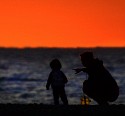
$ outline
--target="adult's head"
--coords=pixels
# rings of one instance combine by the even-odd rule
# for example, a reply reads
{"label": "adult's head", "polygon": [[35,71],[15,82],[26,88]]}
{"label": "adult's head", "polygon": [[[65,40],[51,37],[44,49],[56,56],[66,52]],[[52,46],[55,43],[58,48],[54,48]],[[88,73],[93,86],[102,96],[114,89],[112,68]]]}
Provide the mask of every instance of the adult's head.
{"label": "adult's head", "polygon": [[83,66],[87,67],[91,66],[92,63],[94,58],[93,55],[93,53],[91,52],[85,52],[81,54],[80,53],[81,59],[81,63],[82,61]]}
{"label": "adult's head", "polygon": [[57,59],[53,59],[50,63],[50,67],[53,69],[61,69],[62,66],[59,60]]}

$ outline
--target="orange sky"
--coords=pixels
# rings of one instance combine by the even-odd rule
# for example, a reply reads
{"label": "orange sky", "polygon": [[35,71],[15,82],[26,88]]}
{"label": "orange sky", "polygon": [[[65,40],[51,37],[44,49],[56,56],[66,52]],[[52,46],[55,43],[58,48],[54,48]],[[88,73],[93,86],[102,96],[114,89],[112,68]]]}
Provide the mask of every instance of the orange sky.
{"label": "orange sky", "polygon": [[125,46],[125,0],[0,0],[0,47],[11,47],[85,47],[106,46]]}

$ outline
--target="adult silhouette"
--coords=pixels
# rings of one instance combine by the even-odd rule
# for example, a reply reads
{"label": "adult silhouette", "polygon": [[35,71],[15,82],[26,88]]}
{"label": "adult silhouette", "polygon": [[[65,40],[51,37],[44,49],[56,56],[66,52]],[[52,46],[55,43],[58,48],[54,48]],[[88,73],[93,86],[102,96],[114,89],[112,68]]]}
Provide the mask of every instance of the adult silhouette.
{"label": "adult silhouette", "polygon": [[68,105],[68,102],[67,97],[65,91],[65,85],[68,81],[67,78],[64,73],[60,70],[62,67],[62,66],[59,60],[58,59],[54,59],[50,62],[50,66],[52,70],[49,75],[46,86],[46,89],[49,90],[50,85],[51,85],[53,92],[54,103],[55,105],[59,105],[59,97],[60,97],[64,105]]}
{"label": "adult silhouette", "polygon": [[82,71],[87,73],[88,75],[88,79],[83,82],[83,92],[91,98],[95,100],[99,105],[108,105],[110,101],[111,102],[115,101],[118,98],[119,94],[119,88],[115,80],[106,68],[104,67],[103,62],[103,61],[97,58],[94,58],[93,53],[91,52],[85,52],[80,55],[81,57],[81,61],[84,67],[85,68],[77,68],[72,70],[75,70],[76,74]]}

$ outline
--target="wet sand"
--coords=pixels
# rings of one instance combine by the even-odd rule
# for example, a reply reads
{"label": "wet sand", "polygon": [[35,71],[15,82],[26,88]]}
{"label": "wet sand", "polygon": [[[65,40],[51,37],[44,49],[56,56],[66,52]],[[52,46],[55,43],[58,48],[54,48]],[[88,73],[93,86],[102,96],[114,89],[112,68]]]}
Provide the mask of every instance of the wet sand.
{"label": "wet sand", "polygon": [[62,105],[57,106],[51,105],[35,104],[29,104],[25,105],[19,104],[0,104],[0,115],[6,116],[5,115],[11,116],[9,115],[17,115],[17,116],[21,114],[23,116],[27,115],[28,116],[70,116],[75,115],[80,116],[80,115],[84,116],[88,116],[88,115],[92,116],[96,116],[96,115],[100,116],[104,115],[111,116],[125,116],[125,105],[111,105],[107,106],[91,105],[87,106],[77,105],[70,105],[66,106]]}

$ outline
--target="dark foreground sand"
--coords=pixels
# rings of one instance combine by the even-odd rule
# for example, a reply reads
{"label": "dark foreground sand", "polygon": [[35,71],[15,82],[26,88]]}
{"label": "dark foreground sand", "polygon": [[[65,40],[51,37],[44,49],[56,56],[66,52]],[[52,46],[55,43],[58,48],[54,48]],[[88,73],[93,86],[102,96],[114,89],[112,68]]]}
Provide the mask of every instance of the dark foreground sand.
{"label": "dark foreground sand", "polygon": [[79,115],[86,116],[96,116],[96,115],[100,116],[104,115],[111,116],[125,116],[125,105],[113,105],[107,106],[91,105],[87,106],[77,105],[70,105],[66,106],[62,105],[57,106],[51,105],[35,104],[22,105],[20,104],[0,104],[0,116],[11,116],[15,115],[17,116],[21,114],[23,116],[74,116],[72,115],[81,116]]}

